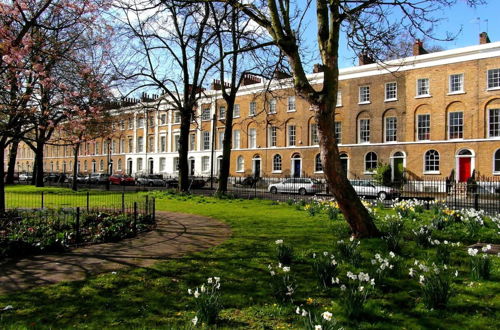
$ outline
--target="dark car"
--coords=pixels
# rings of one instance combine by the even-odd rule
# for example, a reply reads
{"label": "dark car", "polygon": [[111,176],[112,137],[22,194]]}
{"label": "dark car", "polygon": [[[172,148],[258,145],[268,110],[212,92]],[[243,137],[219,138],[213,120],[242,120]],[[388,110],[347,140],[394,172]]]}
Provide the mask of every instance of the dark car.
{"label": "dark car", "polygon": [[87,183],[92,184],[106,184],[108,181],[110,176],[108,175],[110,174],[100,173],[93,173],[88,177],[87,181],[88,179]]}
{"label": "dark car", "polygon": [[199,189],[204,187],[206,183],[206,181],[205,180],[200,178],[190,177],[189,179],[188,177],[189,187],[191,189]]}
{"label": "dark car", "polygon": [[44,176],[43,180],[44,182],[59,183],[65,182],[66,178],[66,174],[62,173],[46,173]]}
{"label": "dark car", "polygon": [[178,179],[176,178],[169,178],[164,180],[165,182],[165,186],[168,188],[178,188]]}
{"label": "dark car", "polygon": [[136,181],[138,185],[157,186],[165,186],[166,182],[165,181],[161,175],[159,175],[149,174],[151,175],[141,176],[136,179]]}
{"label": "dark car", "polygon": [[[87,176],[81,174],[77,174],[76,178],[76,182],[79,183],[86,183],[86,180]],[[73,183],[74,177],[73,179],[73,175],[68,175],[67,178],[67,182],[69,183]]]}
{"label": "dark car", "polygon": [[111,184],[124,185],[135,185],[135,179],[132,177],[127,175],[119,174],[114,174],[109,177],[109,180]]}

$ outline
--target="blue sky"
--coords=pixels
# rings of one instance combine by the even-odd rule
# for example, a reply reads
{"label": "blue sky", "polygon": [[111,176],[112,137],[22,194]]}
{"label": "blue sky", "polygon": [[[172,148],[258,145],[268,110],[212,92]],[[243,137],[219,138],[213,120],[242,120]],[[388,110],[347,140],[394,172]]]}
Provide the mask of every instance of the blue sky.
{"label": "blue sky", "polygon": [[[431,44],[438,45],[446,49],[451,49],[475,45],[479,43],[479,33],[485,31],[489,34],[491,41],[500,41],[500,20],[497,15],[500,15],[500,0],[488,0],[488,4],[472,8],[466,5],[464,0],[462,0],[455,6],[442,13],[437,13],[436,16],[445,17],[439,25],[435,32],[438,35],[444,36],[446,32],[457,33],[462,29],[457,38],[450,42],[430,41]],[[339,64],[341,68],[349,67],[355,65],[353,62],[353,52],[347,49],[344,40],[341,44]],[[306,37],[311,47],[316,47],[316,22],[313,16],[315,12],[311,11],[308,15],[309,18],[305,21],[311,22],[308,28]]]}

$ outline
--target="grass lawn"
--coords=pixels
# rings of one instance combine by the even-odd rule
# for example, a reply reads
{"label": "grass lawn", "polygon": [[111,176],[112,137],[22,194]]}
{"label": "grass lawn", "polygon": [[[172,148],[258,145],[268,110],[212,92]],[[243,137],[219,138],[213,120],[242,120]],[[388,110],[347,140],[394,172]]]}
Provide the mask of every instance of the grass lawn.
{"label": "grass lawn", "polygon": [[[296,306],[301,306],[309,310],[330,311],[338,322],[337,327],[357,329],[424,329],[497,329],[500,316],[500,259],[492,255],[492,274],[489,280],[471,280],[466,246],[468,240],[473,241],[457,223],[442,231],[435,231],[435,238],[463,242],[462,246],[452,249],[450,268],[458,270],[458,277],[452,279],[452,296],[446,310],[429,310],[424,306],[418,279],[408,277],[408,268],[412,266],[415,259],[433,261],[436,253],[436,247],[420,248],[414,240],[410,230],[433,219],[429,212],[423,214],[421,222],[408,221],[405,225],[401,250],[401,272],[376,284],[367,301],[364,312],[355,320],[347,319],[339,298],[343,292],[337,287],[323,289],[319,287],[311,266],[311,254],[328,251],[337,255],[336,241],[349,239],[349,229],[343,220],[332,221],[323,213],[314,216],[294,205],[257,200],[219,200],[203,197],[154,194],[157,198],[157,210],[198,214],[216,218],[229,224],[234,235],[221,245],[200,253],[158,263],[150,268],[133,269],[91,277],[83,281],[58,284],[12,294],[0,296],[0,327],[5,329],[18,328],[191,328],[190,320],[195,316],[194,297],[187,294],[189,288],[195,288],[212,276],[221,276],[221,296],[223,307],[217,328],[263,328],[303,328],[302,318],[295,313]],[[268,264],[277,264],[275,253],[277,238],[293,246],[295,256],[290,273],[296,280],[297,286],[293,304],[279,303],[272,294]],[[389,251],[383,239],[368,239],[360,241],[361,263],[356,268],[347,262],[340,262],[339,277],[345,278],[346,271],[374,273],[371,261],[376,253],[386,256]],[[479,239],[500,244],[498,229],[488,225],[479,230]],[[8,187],[9,194],[33,193]],[[378,210],[379,218],[393,210]],[[13,305],[13,310],[1,311],[7,305]]]}

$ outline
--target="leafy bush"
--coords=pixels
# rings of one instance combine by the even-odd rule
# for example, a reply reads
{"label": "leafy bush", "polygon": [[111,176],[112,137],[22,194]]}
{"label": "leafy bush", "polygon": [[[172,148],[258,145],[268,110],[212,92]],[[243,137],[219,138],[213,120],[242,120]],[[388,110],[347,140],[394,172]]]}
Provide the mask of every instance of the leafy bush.
{"label": "leafy bush", "polygon": [[[448,268],[446,265],[439,267],[434,264],[430,267],[423,263],[415,261],[416,270],[410,267],[409,275],[413,277],[418,275],[424,305],[429,309],[445,309],[452,294],[451,285],[452,272]],[[458,276],[458,272],[455,270],[455,276]]]}
{"label": "leafy bush", "polygon": [[388,164],[378,164],[378,165],[375,170],[373,175],[374,181],[378,184],[386,186],[390,186],[392,184],[391,175],[391,166]]}
{"label": "leafy bush", "polygon": [[320,312],[311,311],[307,311],[303,308],[297,307],[296,313],[302,317],[303,325],[302,329],[311,330],[332,330],[337,328],[335,319],[333,318],[333,314],[328,311]]}
{"label": "leafy bush", "polygon": [[360,253],[358,249],[360,242],[359,240],[355,240],[352,236],[346,243],[344,240],[341,240],[337,241],[337,248],[340,254],[341,258],[355,266],[359,265],[361,258]]}
{"label": "leafy bush", "polygon": [[426,247],[430,246],[430,242],[432,233],[432,229],[428,226],[427,225],[423,225],[416,230],[413,230],[414,237],[416,242],[419,246]]}
{"label": "leafy bush", "polygon": [[389,250],[399,252],[401,247],[402,234],[404,227],[404,223],[401,216],[386,216],[383,229],[384,229],[384,235],[383,237],[387,244]]}
{"label": "leafy bush", "polygon": [[220,311],[222,310],[222,306],[220,302],[220,277],[211,277],[207,279],[207,283],[202,284],[200,288],[196,287],[194,291],[190,289],[188,291],[188,295],[193,295],[195,299],[196,317],[192,321],[195,326],[199,322],[205,322],[208,324],[215,324]]}
{"label": "leafy bush", "polygon": [[375,280],[370,278],[369,274],[361,272],[357,275],[347,271],[347,280],[342,285],[339,280],[335,281],[340,285],[341,294],[340,292],[340,301],[345,311],[347,317],[351,318],[355,318],[359,316],[363,313],[364,305],[371,291],[375,284]]}

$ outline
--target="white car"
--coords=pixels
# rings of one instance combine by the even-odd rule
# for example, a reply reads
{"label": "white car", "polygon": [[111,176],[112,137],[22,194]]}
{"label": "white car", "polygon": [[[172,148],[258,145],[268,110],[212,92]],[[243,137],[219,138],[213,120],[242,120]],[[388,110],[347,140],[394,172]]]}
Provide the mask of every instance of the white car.
{"label": "white car", "polygon": [[386,186],[373,184],[369,181],[363,180],[350,180],[351,184],[356,192],[359,196],[368,197],[376,197],[382,200],[397,198],[400,194],[398,190]]}
{"label": "white car", "polygon": [[268,191],[274,194],[279,193],[297,193],[301,195],[312,194],[321,192],[323,189],[323,184],[319,181],[315,179],[305,178],[290,178],[278,183],[269,184]]}

